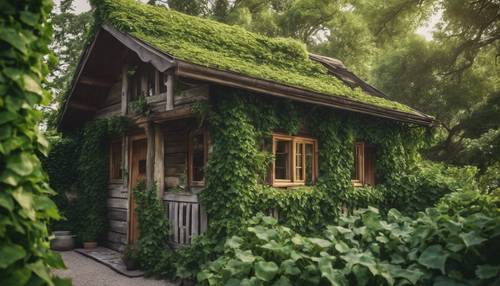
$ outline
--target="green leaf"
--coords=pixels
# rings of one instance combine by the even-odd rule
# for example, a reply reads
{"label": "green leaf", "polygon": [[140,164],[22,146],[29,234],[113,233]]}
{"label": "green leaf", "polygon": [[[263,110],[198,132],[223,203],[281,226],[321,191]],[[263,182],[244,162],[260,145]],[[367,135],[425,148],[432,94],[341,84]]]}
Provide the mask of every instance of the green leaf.
{"label": "green leaf", "polygon": [[12,195],[14,198],[22,208],[29,210],[31,210],[33,205],[33,194],[31,193],[22,191],[22,189],[18,189],[12,193]]}
{"label": "green leaf", "polygon": [[378,269],[377,269],[375,260],[372,254],[368,252],[360,253],[351,253],[347,253],[347,254],[340,257],[347,262],[347,266],[349,269],[358,264],[367,267],[373,275],[378,275],[379,273]]}
{"label": "green leaf", "polygon": [[291,286],[293,285],[290,281],[286,276],[282,276],[272,285],[275,286]]}
{"label": "green leaf", "polygon": [[40,17],[39,18],[39,14],[35,14],[28,11],[21,11],[20,14],[21,15],[20,19],[25,23],[31,26],[33,26],[37,25]]}
{"label": "green leaf", "polygon": [[15,244],[7,243],[2,243],[2,245],[0,245],[0,268],[5,268],[9,266],[11,264],[24,257],[25,257],[26,253],[24,249],[20,246]]}
{"label": "green leaf", "polygon": [[500,273],[500,265],[496,266],[488,265],[478,265],[475,272],[478,278],[481,279],[489,279],[495,277],[497,277]]}
{"label": "green leaf", "polygon": [[4,192],[0,192],[0,207],[4,207],[2,208],[9,210],[7,211],[12,211],[14,207],[14,203],[11,197]]}
{"label": "green leaf", "polygon": [[340,241],[335,244],[335,248],[338,252],[343,253],[347,253],[350,248],[349,247],[345,242],[341,241]]}
{"label": "green leaf", "polygon": [[416,285],[417,283],[424,274],[421,271],[417,270],[404,269],[398,266],[397,267],[391,266],[393,267],[389,267],[391,274],[396,278],[402,278],[407,280],[413,284],[411,285]]}
{"label": "green leaf", "polygon": [[0,40],[2,40],[8,43],[18,50],[25,54],[27,53],[27,41],[25,37],[16,30],[11,28],[7,28],[3,27],[0,31]]}
{"label": "green leaf", "polygon": [[315,245],[320,247],[321,248],[327,248],[331,246],[333,244],[329,241],[324,239],[316,238],[309,238],[308,240]]}
{"label": "green leaf", "polygon": [[282,273],[294,276],[295,275],[299,275],[301,272],[299,268],[298,268],[293,260],[288,259],[283,261],[280,266],[280,270]]}
{"label": "green leaf", "polygon": [[34,165],[32,157],[28,155],[25,153],[22,153],[8,157],[7,162],[7,168],[11,170],[21,176],[26,176],[32,173],[34,169]]}
{"label": "green leaf", "polygon": [[441,270],[442,273],[445,274],[445,267],[446,261],[449,255],[449,253],[443,250],[443,248],[439,245],[431,245],[424,250],[418,259],[418,261],[420,264],[432,269],[436,269]]}
{"label": "green leaf", "polygon": [[334,286],[341,286],[348,285],[348,281],[347,280],[344,276],[341,271],[337,270],[334,270],[332,266],[331,259],[330,259],[326,257],[321,257],[318,263],[319,269],[321,273],[321,276],[325,278]]}
{"label": "green leaf", "polygon": [[30,76],[26,74],[24,74],[23,77],[24,88],[28,91],[36,94],[41,95],[43,94],[43,91],[39,83],[34,79]]}
{"label": "green leaf", "polygon": [[243,242],[243,239],[240,237],[237,236],[233,236],[227,240],[225,244],[225,247],[230,247],[228,248],[236,249],[240,247]]}
{"label": "green leaf", "polygon": [[471,232],[461,234],[459,235],[462,239],[467,247],[478,245],[485,241],[486,241],[486,239],[480,236],[474,231],[469,231]]}
{"label": "green leaf", "polygon": [[31,270],[39,277],[49,285],[52,286],[54,285],[49,273],[49,269],[45,266],[42,260],[38,260],[38,261],[26,265],[27,268]]}
{"label": "green leaf", "polygon": [[274,262],[270,262],[260,261],[255,264],[255,274],[258,279],[265,281],[271,281],[275,276],[278,272],[279,268],[278,267]]}
{"label": "green leaf", "polygon": [[235,256],[240,260],[243,262],[252,263],[254,262],[256,257],[252,254],[251,250],[242,251],[238,250],[235,251]]}

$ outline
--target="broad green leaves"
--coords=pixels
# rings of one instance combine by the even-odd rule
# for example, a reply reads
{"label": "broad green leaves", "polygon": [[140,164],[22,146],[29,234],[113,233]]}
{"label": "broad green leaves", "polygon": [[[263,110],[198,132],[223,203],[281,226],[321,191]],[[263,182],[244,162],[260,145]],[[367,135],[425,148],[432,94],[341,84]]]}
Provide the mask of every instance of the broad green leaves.
{"label": "broad green leaves", "polygon": [[[439,285],[468,285],[479,280],[486,285],[493,283],[500,272],[500,267],[495,253],[482,246],[488,245],[493,246],[500,238],[500,219],[487,216],[483,213],[476,213],[465,217],[448,215],[449,210],[431,208],[411,219],[392,209],[384,220],[375,208],[357,211],[354,215],[340,218],[336,225],[328,226],[324,234],[314,237],[308,237],[297,234],[285,227],[275,224],[266,223],[267,218],[257,215],[252,221],[246,232],[227,240],[225,254],[207,266],[198,277],[199,282],[214,285],[237,282],[262,285],[340,285],[427,285],[435,282]],[[465,273],[475,273],[475,277],[466,276]],[[495,204],[491,204],[488,208],[496,208]]]}
{"label": "broad green leaves", "polygon": [[447,252],[443,251],[442,247],[439,245],[432,245],[427,248],[426,248],[418,259],[418,262],[423,265],[429,268],[435,269],[439,269],[444,275],[445,271],[445,266],[447,258],[449,255]]}
{"label": "broad green leaves", "polygon": [[41,84],[46,76],[47,68],[44,58],[49,52],[47,47],[50,41],[51,30],[48,18],[51,9],[52,1],[48,0],[29,1],[21,0],[7,0],[2,2],[0,12],[0,96],[0,285],[69,285],[62,280],[55,278],[49,268],[63,268],[64,266],[58,254],[52,253],[48,247],[49,243],[47,225],[50,220],[59,218],[58,210],[47,195],[53,194],[48,186],[46,176],[42,170],[38,156],[45,154],[48,146],[38,130],[40,113],[34,108],[48,102],[48,93],[42,89]]}

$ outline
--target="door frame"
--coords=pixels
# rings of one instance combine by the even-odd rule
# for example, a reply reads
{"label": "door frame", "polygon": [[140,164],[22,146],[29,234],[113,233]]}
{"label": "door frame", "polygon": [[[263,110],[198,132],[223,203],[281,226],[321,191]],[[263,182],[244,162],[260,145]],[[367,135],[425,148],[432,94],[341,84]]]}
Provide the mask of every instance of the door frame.
{"label": "door frame", "polygon": [[146,133],[141,133],[135,135],[129,136],[129,142],[128,147],[129,145],[128,155],[129,161],[128,159],[129,164],[128,177],[128,187],[127,185],[128,191],[128,214],[127,219],[128,217],[127,230],[127,244],[133,244],[132,237],[132,231],[133,226],[132,224],[135,211],[133,208],[134,199],[133,192],[132,179],[133,171],[132,173],[133,163],[133,152],[134,142],[140,140],[146,140],[146,145],[147,143]]}

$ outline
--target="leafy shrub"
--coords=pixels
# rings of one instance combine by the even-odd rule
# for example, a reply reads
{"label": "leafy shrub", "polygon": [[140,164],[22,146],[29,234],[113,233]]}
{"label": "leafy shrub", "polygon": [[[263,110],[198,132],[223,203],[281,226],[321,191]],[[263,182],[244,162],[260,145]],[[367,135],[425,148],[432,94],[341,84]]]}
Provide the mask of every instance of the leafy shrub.
{"label": "leafy shrub", "polygon": [[137,204],[136,211],[139,226],[138,255],[140,267],[150,272],[158,273],[162,271],[158,267],[169,263],[170,255],[167,243],[168,239],[169,227],[165,214],[166,214],[162,201],[158,197],[157,189],[154,185],[148,188],[144,182],[140,182],[133,190],[135,199]]}
{"label": "leafy shrub", "polygon": [[348,198],[346,204],[358,207],[376,206],[386,213],[390,208],[395,208],[406,215],[414,216],[418,212],[435,205],[444,195],[465,189],[473,189],[477,188],[477,184],[476,179],[477,169],[473,167],[453,167],[428,161],[421,161],[410,170],[401,176],[397,182],[389,182],[376,187],[371,191],[366,192],[366,188],[360,188],[357,192],[357,196],[352,196]]}
{"label": "leafy shrub", "polygon": [[78,179],[77,163],[78,159],[80,141],[73,138],[66,138],[54,137],[49,139],[51,144],[51,148],[47,157],[42,159],[43,168],[47,173],[49,177],[49,184],[56,193],[53,199],[59,210],[63,218],[63,220],[52,222],[50,226],[51,230],[69,230],[76,233],[77,229],[75,223],[78,219],[76,200],[77,189],[75,183]]}
{"label": "leafy shrub", "polygon": [[[225,244],[225,254],[207,265],[197,276],[198,281],[206,285],[399,285],[428,285],[435,283],[442,285],[493,285],[500,282],[500,258],[496,255],[499,251],[500,235],[500,216],[488,216],[481,212],[469,213],[467,217],[459,214],[449,215],[445,208],[428,208],[425,212],[419,213],[416,219],[405,217],[395,210],[390,210],[386,218],[382,219],[377,209],[371,208],[356,211],[354,215],[340,217],[336,225],[329,225],[322,235],[317,237],[305,237],[284,226],[278,225],[273,218],[256,216],[243,234],[229,238]],[[488,204],[488,209],[495,209],[494,204]]]}
{"label": "leafy shrub", "polygon": [[48,103],[49,93],[41,88],[48,71],[45,57],[51,52],[47,49],[51,38],[51,26],[48,20],[52,4],[50,0],[31,1],[19,0],[1,1],[0,20],[0,285],[59,285],[68,284],[54,277],[49,268],[62,268],[64,265],[59,255],[49,250],[47,225],[51,220],[59,218],[58,209],[50,198],[53,193],[47,183],[47,178],[41,167],[41,163],[37,155],[46,156],[48,151],[48,142],[37,128],[42,115],[34,107]]}

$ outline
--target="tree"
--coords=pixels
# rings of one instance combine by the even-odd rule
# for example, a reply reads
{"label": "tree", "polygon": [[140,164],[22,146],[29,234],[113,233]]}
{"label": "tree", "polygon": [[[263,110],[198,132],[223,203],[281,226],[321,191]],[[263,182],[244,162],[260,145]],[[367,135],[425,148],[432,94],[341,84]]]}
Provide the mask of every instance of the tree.
{"label": "tree", "polygon": [[64,265],[59,255],[49,251],[49,245],[47,224],[50,220],[59,218],[58,209],[49,197],[53,192],[48,185],[46,176],[42,169],[37,154],[47,154],[48,143],[37,127],[42,114],[33,108],[37,105],[48,103],[49,93],[40,87],[48,71],[44,58],[49,52],[48,46],[51,35],[51,27],[48,19],[52,4],[50,0],[26,1],[18,0],[0,2],[0,156],[0,285],[58,285],[69,284],[53,276],[49,268],[62,268]]}
{"label": "tree", "polygon": [[73,7],[74,0],[62,0],[56,11],[51,12],[51,19],[54,30],[54,35],[50,47],[57,57],[58,61],[51,63],[47,86],[54,95],[53,99],[50,105],[46,107],[45,117],[50,127],[54,127],[57,114],[54,110],[64,97],[65,93],[69,87],[71,78],[78,63],[79,59],[93,23],[93,19],[92,10],[78,14],[74,11]]}

